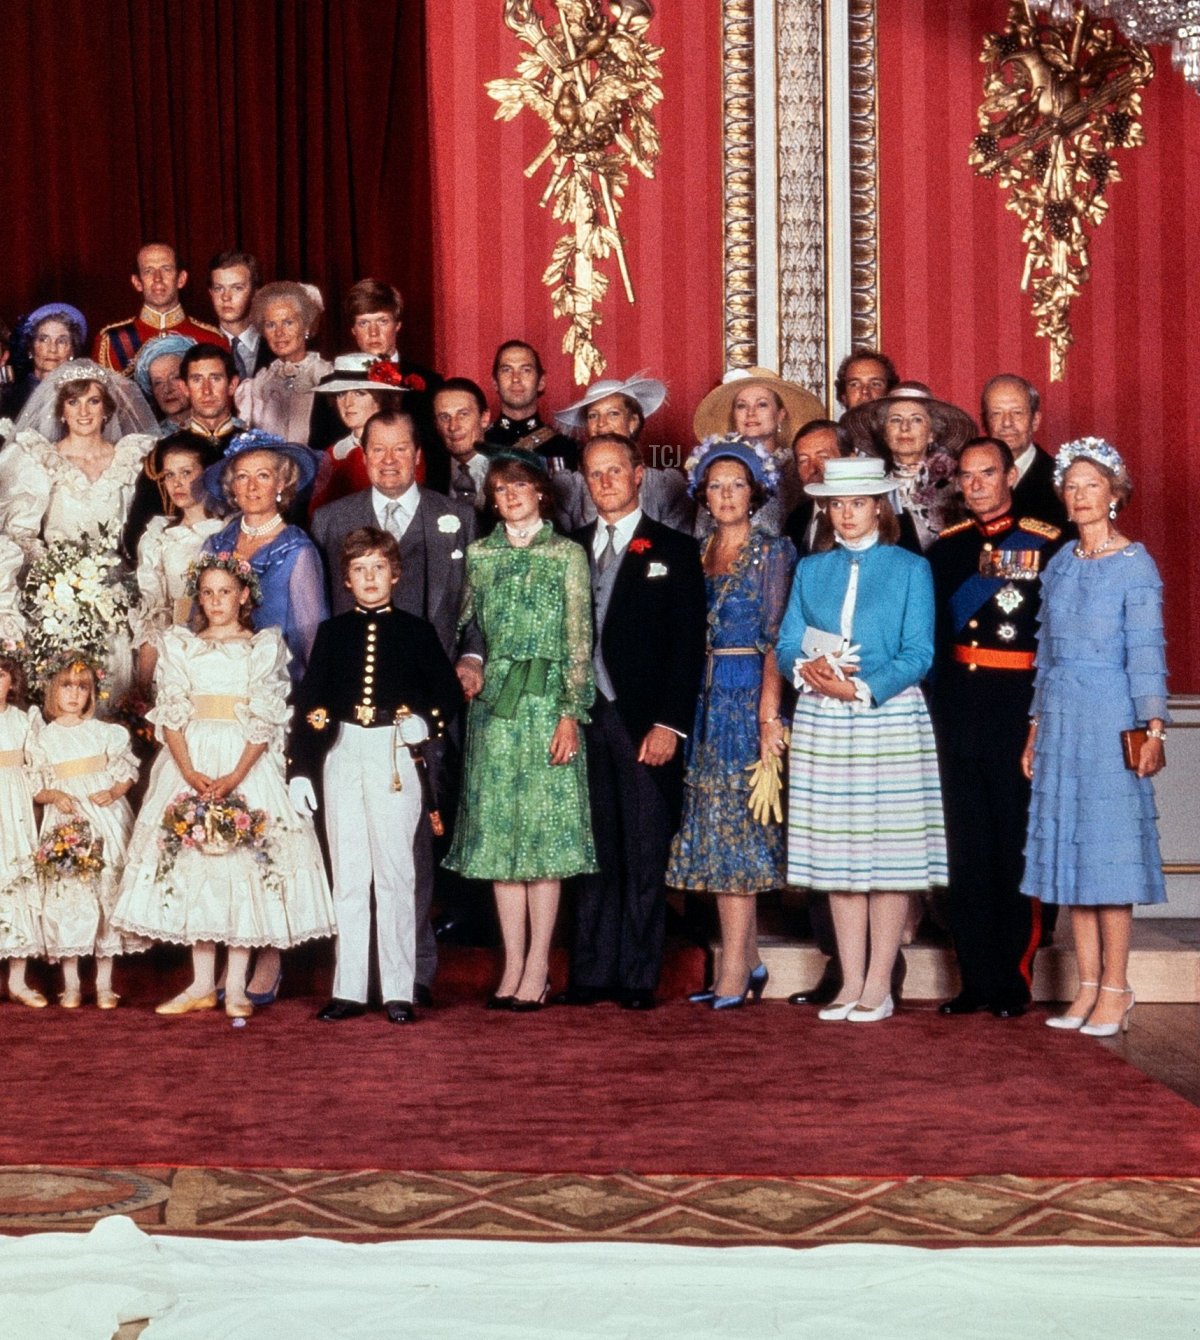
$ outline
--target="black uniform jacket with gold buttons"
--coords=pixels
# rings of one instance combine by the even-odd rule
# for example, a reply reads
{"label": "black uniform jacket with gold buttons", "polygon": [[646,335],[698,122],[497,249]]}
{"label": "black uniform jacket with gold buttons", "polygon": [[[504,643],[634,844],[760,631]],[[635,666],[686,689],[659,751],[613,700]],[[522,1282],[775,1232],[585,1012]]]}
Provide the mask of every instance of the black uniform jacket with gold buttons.
{"label": "black uniform jacket with gold buttons", "polygon": [[983,755],[1009,748],[1018,736],[1023,746],[1033,685],[1042,571],[1063,542],[1060,530],[1046,522],[1007,515],[989,522],[966,521],[946,529],[926,554],[933,573],[937,617],[935,662],[930,684],[930,707],[941,744],[966,754]]}
{"label": "black uniform jacket with gold buttons", "polygon": [[392,606],[377,610],[355,609],[324,621],[319,627],[305,674],[295,694],[289,750],[289,775],[317,779],[326,752],[337,738],[342,723],[389,729],[403,708],[426,719],[433,742],[442,737],[447,723],[460,709],[463,699],[460,683],[431,624]]}

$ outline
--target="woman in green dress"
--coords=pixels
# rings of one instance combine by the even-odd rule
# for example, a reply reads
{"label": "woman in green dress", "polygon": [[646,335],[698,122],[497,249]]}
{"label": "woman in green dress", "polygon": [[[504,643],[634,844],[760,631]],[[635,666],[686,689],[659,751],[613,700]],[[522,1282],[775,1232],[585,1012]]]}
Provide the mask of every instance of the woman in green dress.
{"label": "woman in green dress", "polygon": [[466,877],[492,880],[505,952],[504,975],[488,1007],[521,1012],[540,1008],[548,996],[549,953],[563,878],[596,869],[581,725],[593,698],[590,579],[586,555],[580,546],[554,533],[546,518],[553,503],[548,478],[540,458],[517,448],[497,452],[484,483],[485,496],[504,524],[468,548],[460,628],[474,620],[483,634],[486,652],[482,689],[469,705],[461,806],[446,866]]}

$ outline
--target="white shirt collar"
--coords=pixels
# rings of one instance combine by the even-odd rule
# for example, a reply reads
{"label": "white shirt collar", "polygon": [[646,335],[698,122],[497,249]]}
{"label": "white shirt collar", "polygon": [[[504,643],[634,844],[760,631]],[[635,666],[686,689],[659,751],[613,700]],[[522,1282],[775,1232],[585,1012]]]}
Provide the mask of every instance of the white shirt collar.
{"label": "white shirt collar", "polygon": [[235,339],[239,341],[242,348],[248,353],[252,354],[256,353],[261,337],[259,330],[252,324],[236,336],[222,327],[220,332],[227,340],[232,348]]}
{"label": "white shirt collar", "polygon": [[[638,507],[615,524],[615,531],[613,539],[614,549],[618,557],[625,551],[642,517],[642,509]],[[607,523],[598,516],[592,553],[598,558],[601,552],[606,548],[608,541]]]}
{"label": "white shirt collar", "polygon": [[384,527],[384,520],[387,509],[392,503],[397,503],[404,516],[410,521],[415,514],[420,498],[418,486],[414,483],[398,498],[392,500],[372,485],[372,504],[380,527]]}
{"label": "white shirt collar", "polygon": [[1035,461],[1038,450],[1037,445],[1032,443],[1015,458],[1015,465],[1018,471],[1019,478],[1018,482],[1023,479]]}

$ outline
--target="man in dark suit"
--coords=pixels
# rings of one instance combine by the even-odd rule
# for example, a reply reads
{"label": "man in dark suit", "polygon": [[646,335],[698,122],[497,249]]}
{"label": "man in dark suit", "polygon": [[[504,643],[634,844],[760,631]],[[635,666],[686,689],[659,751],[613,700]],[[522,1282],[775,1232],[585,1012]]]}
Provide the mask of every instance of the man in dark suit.
{"label": "man in dark suit", "polygon": [[[828,419],[815,419],[804,425],[796,434],[791,445],[798,479],[802,490],[810,483],[823,481],[825,461],[850,455],[853,449],[848,432],[840,425]],[[805,493],[785,521],[784,533],[792,540],[801,558],[812,553],[817,517],[816,500]]]}
{"label": "man in dark suit", "polygon": [[704,658],[706,621],[704,582],[695,540],[644,515],[637,499],[644,471],[636,443],[621,434],[600,434],[582,448],[581,465],[599,517],[572,536],[588,551],[595,617],[594,666],[598,692],[586,732],[589,787],[599,872],[579,879],[570,984],[563,1003],[584,1004],[615,997],[627,1009],[653,1009],[662,960],[665,925],[664,876],[671,839],[678,825],[682,783],[682,741],[692,727]]}
{"label": "man in dark suit", "polygon": [[261,281],[258,260],[250,253],[238,250],[224,250],[213,257],[209,264],[209,296],[222,334],[228,342],[237,378],[245,381],[273,361],[274,355],[259,331],[250,320],[250,306]]}
{"label": "man in dark suit", "polygon": [[1041,422],[1039,392],[1029,381],[1015,374],[1003,373],[991,378],[984,386],[981,397],[981,421],[985,433],[1005,443],[1013,455],[1018,477],[1012,498],[1012,510],[1016,515],[1036,518],[1061,529],[1067,526],[1066,510],[1053,485],[1053,457],[1036,444],[1035,438]]}
{"label": "man in dark suit", "polygon": [[[482,686],[482,639],[474,628],[467,629],[460,646],[457,623],[465,570],[465,549],[477,534],[475,510],[414,483],[421,454],[411,414],[398,410],[381,410],[364,425],[362,445],[370,487],[318,509],[313,519],[311,535],[324,556],[326,573],[341,572],[341,551],[346,535],[365,526],[375,526],[397,537],[402,573],[392,592],[392,604],[431,623],[448,657],[455,665],[464,693],[471,698]],[[437,960],[436,943],[428,917],[433,894],[432,835],[424,822],[417,838],[417,1004],[427,1003]],[[339,582],[332,582],[329,591],[332,612],[337,615],[354,607],[350,591]]]}

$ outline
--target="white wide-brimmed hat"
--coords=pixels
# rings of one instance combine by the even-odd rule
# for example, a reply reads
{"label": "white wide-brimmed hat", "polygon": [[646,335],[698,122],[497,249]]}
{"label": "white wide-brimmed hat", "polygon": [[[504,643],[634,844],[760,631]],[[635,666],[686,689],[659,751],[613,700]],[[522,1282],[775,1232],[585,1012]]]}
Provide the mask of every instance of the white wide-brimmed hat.
{"label": "white wide-brimmed hat", "polygon": [[333,370],[324,376],[313,389],[318,393],[330,393],[335,394],[352,390],[367,390],[381,393],[407,391],[408,387],[371,377],[370,372],[373,365],[381,361],[376,354],[357,352],[338,356],[334,361]]}
{"label": "white wide-brimmed hat", "polygon": [[758,367],[730,370],[724,376],[721,383],[704,397],[694,413],[693,428],[698,442],[710,436],[720,436],[731,432],[733,404],[738,394],[749,384],[760,384],[774,392],[779,398],[787,412],[787,433],[789,442],[798,430],[813,419],[824,418],[826,414],[825,406],[814,394],[795,383],[782,379],[777,372]]}
{"label": "white wide-brimmed hat", "polygon": [[824,478],[822,482],[813,482],[805,486],[805,493],[813,497],[852,497],[887,494],[895,489],[897,481],[887,473],[882,459],[871,457],[850,457],[826,460],[824,467]]}
{"label": "white wide-brimmed hat", "polygon": [[580,400],[555,413],[555,421],[567,432],[580,432],[586,427],[586,409],[601,400],[614,395],[627,395],[638,403],[643,424],[666,400],[667,388],[664,382],[647,376],[642,370],[625,380],[607,379],[593,383]]}

